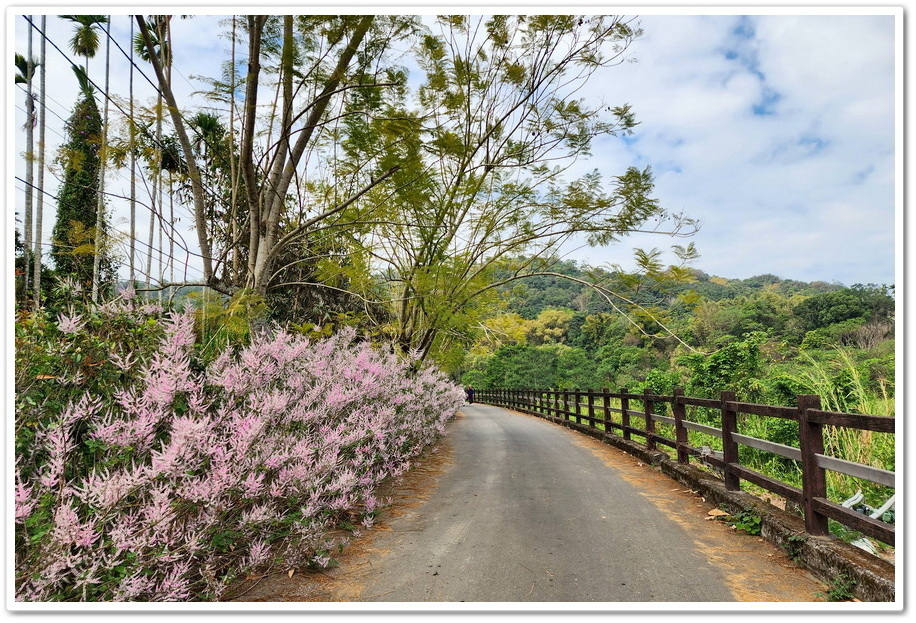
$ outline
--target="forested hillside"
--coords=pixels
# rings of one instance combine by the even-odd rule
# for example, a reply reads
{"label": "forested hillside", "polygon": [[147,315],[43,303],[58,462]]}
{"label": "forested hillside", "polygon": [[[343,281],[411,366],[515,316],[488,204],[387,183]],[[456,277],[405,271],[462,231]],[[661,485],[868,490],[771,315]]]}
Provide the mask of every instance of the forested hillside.
{"label": "forested hillside", "polygon": [[[792,405],[798,393],[818,393],[836,410],[893,412],[894,376],[894,286],[856,284],[850,287],[837,284],[794,281],[767,274],[740,280],[709,275],[697,269],[653,266],[638,275],[578,265],[570,260],[551,267],[556,276],[537,276],[503,286],[503,305],[486,319],[462,371],[462,382],[476,387],[651,388],[662,393],[683,386],[690,395],[713,396],[723,389],[735,389],[742,400]],[[601,290],[585,284],[602,283]]]}

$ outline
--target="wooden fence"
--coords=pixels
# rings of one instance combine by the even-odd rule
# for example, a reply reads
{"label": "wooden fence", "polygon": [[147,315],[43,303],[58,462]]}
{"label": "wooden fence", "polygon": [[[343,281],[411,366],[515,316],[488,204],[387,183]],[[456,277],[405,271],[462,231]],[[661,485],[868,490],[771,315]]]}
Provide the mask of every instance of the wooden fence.
{"label": "wooden fence", "polygon": [[[477,401],[542,416],[570,421],[630,440],[635,435],[643,438],[645,446],[654,451],[659,444],[675,449],[678,463],[688,464],[691,458],[721,470],[727,490],[738,490],[743,479],[796,504],[803,510],[806,532],[818,536],[828,535],[828,518],[890,545],[895,543],[895,525],[855,512],[827,498],[826,470],[834,471],[889,487],[895,488],[895,472],[824,455],[824,426],[830,426],[893,434],[895,430],[895,418],[889,417],[821,411],[820,398],[814,394],[797,396],[797,408],[738,402],[733,392],[723,391],[719,399],[691,398],[678,388],[670,395],[656,395],[649,389],[639,393],[586,390],[493,389],[475,391]],[[802,485],[800,489],[742,465],[739,461],[739,444],[798,461],[801,465]],[[739,413],[795,421],[799,428],[799,448],[741,434],[739,430]],[[688,420],[688,406],[705,408],[717,413],[721,426],[717,427]],[[707,446],[695,447],[688,443],[688,430],[696,431],[722,440],[722,451],[716,451]],[[657,422],[673,426],[674,438],[663,436],[656,431]],[[671,416],[657,414],[659,404],[670,405]],[[643,422],[643,428],[634,426],[633,417]],[[630,408],[633,402],[639,403],[641,409]],[[612,414],[619,414],[619,422],[612,419]]]}

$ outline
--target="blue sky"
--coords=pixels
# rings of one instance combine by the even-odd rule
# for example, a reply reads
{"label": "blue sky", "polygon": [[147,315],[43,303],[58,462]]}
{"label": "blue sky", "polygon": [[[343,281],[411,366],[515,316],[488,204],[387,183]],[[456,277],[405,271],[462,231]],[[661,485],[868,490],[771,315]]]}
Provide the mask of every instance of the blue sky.
{"label": "blue sky", "polygon": [[[894,20],[889,16],[672,16],[650,15],[640,18],[645,34],[631,49],[637,62],[613,68],[600,88],[610,103],[630,102],[641,124],[630,141],[607,140],[596,151],[596,158],[611,168],[632,164],[654,167],[657,195],[664,207],[702,220],[702,230],[692,238],[702,255],[696,266],[714,275],[743,278],[763,273],[804,280],[838,281],[845,284],[894,282],[895,192]],[[574,255],[601,264],[603,254],[622,264],[618,250],[587,250]],[[665,248],[666,239],[640,237],[640,246]]]}
{"label": "blue sky", "polygon": [[[630,139],[610,138],[599,140],[583,170],[597,168],[607,175],[621,174],[628,166],[651,166],[656,173],[656,195],[664,208],[701,220],[702,228],[692,239],[702,256],[694,265],[712,275],[743,278],[770,272],[786,278],[844,283],[895,283],[895,138],[900,129],[895,127],[895,22],[891,15],[767,15],[707,14],[681,9],[679,15],[661,15],[644,8],[640,21],[646,34],[629,49],[635,61],[614,67],[595,77],[585,95],[604,99],[609,105],[631,104],[641,124]],[[175,21],[177,90],[188,102],[201,86],[194,75],[216,76],[228,50],[216,17]],[[49,123],[58,121],[48,132],[50,154],[63,139],[61,118],[68,117],[77,92],[64,58],[49,47],[49,75],[60,76],[49,94]],[[606,249],[571,248],[569,257],[594,264],[615,263],[630,267],[633,246],[662,248],[685,241],[643,234]],[[49,35],[65,51],[71,26],[49,16]],[[113,22],[113,33],[126,33],[128,8],[89,10],[83,12],[122,12]],[[126,94],[127,61],[115,62],[111,81]],[[24,149],[21,110],[17,110],[13,126],[17,154]],[[26,50],[22,18],[15,18],[15,51]],[[151,91],[140,76],[135,79],[138,97],[151,101]],[[110,187],[126,190],[127,174],[112,177]],[[53,203],[45,206],[45,234],[53,224]],[[89,75],[102,81],[101,61],[92,61]],[[23,94],[17,89],[10,94],[21,109]],[[126,231],[126,216],[116,214],[117,226]],[[21,211],[22,193],[16,190],[11,197]],[[192,245],[196,235],[186,229],[184,238]],[[16,158],[16,175],[22,176],[21,158]]]}

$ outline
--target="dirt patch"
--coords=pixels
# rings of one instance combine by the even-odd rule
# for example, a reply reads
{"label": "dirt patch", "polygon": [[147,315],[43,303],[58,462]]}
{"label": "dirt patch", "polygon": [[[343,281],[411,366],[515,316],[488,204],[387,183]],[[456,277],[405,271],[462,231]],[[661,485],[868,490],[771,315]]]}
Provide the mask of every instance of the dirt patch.
{"label": "dirt patch", "polygon": [[[453,464],[453,453],[446,435],[415,459],[408,471],[398,477],[382,483],[377,494],[378,499],[386,501],[372,528],[352,537],[342,553],[336,557],[337,564],[333,568],[322,570],[293,570],[291,577],[288,570],[264,574],[253,574],[232,586],[227,592],[224,601],[233,602],[345,602],[358,601],[364,589],[364,579],[372,570],[372,561],[388,555],[390,550],[376,546],[379,534],[391,531],[391,521],[419,507],[438,488],[438,477]],[[455,419],[464,417],[459,413]]]}

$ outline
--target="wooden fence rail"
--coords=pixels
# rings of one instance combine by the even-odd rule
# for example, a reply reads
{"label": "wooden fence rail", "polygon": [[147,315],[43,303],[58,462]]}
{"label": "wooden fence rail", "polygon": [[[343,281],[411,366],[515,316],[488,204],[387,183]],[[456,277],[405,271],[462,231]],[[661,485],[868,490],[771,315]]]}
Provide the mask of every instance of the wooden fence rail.
{"label": "wooden fence rail", "polygon": [[[738,402],[733,392],[723,391],[719,399],[685,397],[682,389],[675,389],[672,395],[659,395],[648,389],[641,393],[630,393],[625,388],[619,391],[568,389],[490,389],[476,391],[477,401],[549,418],[564,420],[631,440],[633,436],[641,437],[645,446],[651,450],[662,444],[675,450],[678,463],[689,464],[691,458],[721,471],[727,490],[739,490],[742,479],[793,502],[803,510],[806,532],[816,536],[828,535],[828,518],[890,545],[895,543],[895,525],[855,512],[827,498],[826,471],[834,471],[892,488],[897,484],[894,472],[825,455],[823,428],[827,426],[895,434],[895,418],[823,411],[817,395],[798,395],[796,408]],[[798,488],[740,464],[738,447],[742,445],[797,461],[801,464],[802,487]],[[742,434],[739,430],[739,413],[795,421],[799,427],[799,446],[794,447]],[[688,405],[718,411],[720,427],[688,420]],[[688,430],[721,439],[722,451],[717,451],[708,446],[695,447],[689,444]],[[656,422],[674,427],[674,438],[662,435],[656,429]],[[666,405],[672,416],[662,415],[657,405]],[[642,408],[634,408],[633,402],[641,403]],[[611,414],[619,414],[619,422]],[[636,419],[642,426],[634,426]]]}

